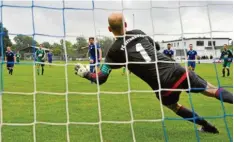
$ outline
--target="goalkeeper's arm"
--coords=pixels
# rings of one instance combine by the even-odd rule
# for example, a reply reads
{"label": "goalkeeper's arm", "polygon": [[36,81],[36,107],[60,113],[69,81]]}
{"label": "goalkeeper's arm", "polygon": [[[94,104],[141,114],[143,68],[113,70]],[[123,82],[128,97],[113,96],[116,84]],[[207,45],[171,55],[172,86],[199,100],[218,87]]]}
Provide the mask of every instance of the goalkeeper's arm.
{"label": "goalkeeper's arm", "polygon": [[98,80],[100,85],[106,82],[110,73],[111,73],[111,67],[109,65],[103,64],[102,65],[99,72],[97,74],[95,73],[87,72],[84,74],[84,78],[85,78],[91,81],[96,83],[97,85],[97,80]]}

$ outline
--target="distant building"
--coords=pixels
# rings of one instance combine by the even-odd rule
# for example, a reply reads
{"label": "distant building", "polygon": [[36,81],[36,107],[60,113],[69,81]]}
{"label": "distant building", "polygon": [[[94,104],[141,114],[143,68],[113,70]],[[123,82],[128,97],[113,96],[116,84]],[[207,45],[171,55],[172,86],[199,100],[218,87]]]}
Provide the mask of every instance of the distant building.
{"label": "distant building", "polygon": [[[36,58],[34,58],[35,52],[40,48],[36,46],[29,46],[24,48],[19,50],[19,51],[21,55],[21,59],[22,58],[25,60],[31,60]],[[50,51],[51,50],[43,47],[42,49],[45,50],[46,53]]]}
{"label": "distant building", "polygon": [[212,46],[211,38],[207,38],[203,37],[205,38],[184,38],[182,41],[182,39],[167,41],[163,41],[161,44],[162,50],[166,49],[167,48],[167,44],[170,43],[175,54],[173,55],[176,57],[184,57],[184,49],[189,50],[189,44],[191,44],[193,45],[193,49],[196,50],[199,56],[208,56],[213,55],[213,57],[219,57],[221,53],[220,50],[223,46],[225,44],[229,45],[229,41],[233,39],[227,38],[212,38],[214,49]]}
{"label": "distant building", "polygon": [[[30,53],[34,53],[40,48],[36,46],[29,46],[27,47],[26,47],[22,49],[18,50],[21,52]],[[42,49],[46,51],[47,52],[49,52],[51,50],[43,47]]]}

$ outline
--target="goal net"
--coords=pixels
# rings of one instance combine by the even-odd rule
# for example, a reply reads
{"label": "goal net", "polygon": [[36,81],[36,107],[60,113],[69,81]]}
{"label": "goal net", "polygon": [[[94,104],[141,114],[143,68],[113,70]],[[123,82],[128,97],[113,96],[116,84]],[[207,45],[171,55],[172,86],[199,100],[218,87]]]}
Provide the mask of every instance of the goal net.
{"label": "goal net", "polygon": [[[121,12],[125,15],[129,30],[134,29],[140,29],[160,44],[161,48],[160,52],[167,48],[167,44],[170,43],[175,53],[173,58],[188,70],[187,62],[187,52],[189,44],[193,45],[199,56],[196,73],[215,84],[218,88],[222,87],[232,91],[232,78],[220,78],[222,63],[216,63],[220,56],[223,45],[227,44],[232,47],[231,39],[232,27],[232,2],[196,2],[174,1],[165,2],[155,1],[134,1],[128,0],[103,2],[94,0],[90,1],[53,1],[49,2],[37,0],[32,1],[20,2],[1,1],[1,22],[4,27],[8,28],[9,36],[25,35],[41,42],[46,41],[60,43],[51,45],[52,51],[62,56],[57,56],[55,60],[61,60],[61,62],[53,62],[50,67],[46,63],[44,76],[38,75],[34,59],[35,49],[30,53],[24,53],[24,61],[16,65],[13,76],[8,75],[5,65],[4,56],[1,57],[0,94],[0,141],[25,141],[54,141],[58,142],[67,141],[102,141],[177,141],[232,141],[232,123],[233,115],[231,106],[215,100],[194,94],[185,95],[185,91],[192,89],[178,89],[162,88],[159,80],[159,90],[152,90],[138,78],[128,72],[121,76],[122,70],[113,71],[105,85],[101,86],[92,84],[88,81],[74,75],[74,65],[78,62],[87,64],[86,51],[78,54],[84,55],[85,59],[76,56],[75,52],[84,50],[70,50],[80,46],[82,38],[77,38],[80,34],[87,39],[91,36],[98,38],[102,36],[113,36],[108,32],[107,25],[108,15],[113,12]],[[192,110],[196,110],[209,121],[214,122],[221,131],[218,136],[204,135],[197,131],[198,126],[178,117],[162,105],[161,96],[158,102],[154,94],[162,91],[181,91],[181,102]],[[3,47],[5,31],[1,28],[1,55],[3,55]],[[126,67],[127,71],[129,62],[127,58]],[[155,60],[156,68],[159,61]],[[156,69],[157,76],[160,72]],[[15,44],[21,45],[15,40]],[[189,119],[195,121],[195,117]],[[31,26],[31,30],[26,29]]]}

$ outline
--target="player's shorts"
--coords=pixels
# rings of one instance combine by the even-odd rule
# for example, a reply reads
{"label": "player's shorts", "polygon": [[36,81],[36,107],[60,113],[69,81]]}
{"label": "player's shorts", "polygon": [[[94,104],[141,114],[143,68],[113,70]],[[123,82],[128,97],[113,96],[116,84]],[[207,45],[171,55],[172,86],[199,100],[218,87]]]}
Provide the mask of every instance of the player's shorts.
{"label": "player's shorts", "polygon": [[189,61],[188,63],[188,67],[190,67],[190,66],[194,69],[196,65],[196,62],[194,61]]}
{"label": "player's shorts", "polygon": [[[205,91],[207,86],[207,82],[199,76],[192,71],[189,71],[189,79],[190,87],[191,87],[189,91],[187,91],[185,92],[197,93]],[[174,89],[189,89],[187,74],[185,70],[181,66],[181,69],[177,69],[176,74],[172,77],[177,77],[177,81],[174,82],[171,88]],[[165,105],[169,105],[177,103],[179,100],[179,96],[180,98],[181,91],[177,90],[179,91],[162,91],[161,94],[162,104]],[[159,96],[157,93],[157,98],[159,98]],[[177,74],[179,75],[176,75]]]}
{"label": "player's shorts", "polygon": [[230,68],[231,62],[232,61],[224,60],[223,67],[227,67]]}
{"label": "player's shorts", "polygon": [[7,68],[13,68],[14,66],[14,62],[7,62]]}

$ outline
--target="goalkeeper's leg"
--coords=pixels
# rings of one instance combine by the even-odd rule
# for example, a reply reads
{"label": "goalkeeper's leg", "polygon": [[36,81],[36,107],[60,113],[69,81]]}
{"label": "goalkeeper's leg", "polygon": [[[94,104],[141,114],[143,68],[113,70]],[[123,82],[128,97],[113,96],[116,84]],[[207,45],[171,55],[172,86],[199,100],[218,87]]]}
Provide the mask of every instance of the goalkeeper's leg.
{"label": "goalkeeper's leg", "polygon": [[[184,107],[178,103],[180,95],[181,92],[177,91],[172,92],[168,95],[165,95],[165,91],[162,91],[161,94],[162,104],[170,109],[174,112],[179,116],[193,123],[195,123],[203,127],[200,129],[206,132],[213,133],[218,133],[218,130],[208,122],[197,114],[198,113],[193,112],[190,110]],[[159,94],[157,94],[157,98],[159,99]]]}
{"label": "goalkeeper's leg", "polygon": [[200,131],[212,133],[219,133],[219,132],[216,127],[215,127],[211,124],[201,117],[195,112],[193,112],[190,110],[186,108],[178,103],[175,103],[170,105],[165,105],[179,116],[193,123],[195,123],[201,126]]}
{"label": "goalkeeper's leg", "polygon": [[[189,77],[191,88],[191,90],[190,91],[194,93],[201,93],[209,97],[212,97],[227,103],[233,104],[233,94],[229,92],[223,88],[218,88],[215,86],[204,80],[204,79],[197,75],[193,72],[189,72]],[[188,83],[186,78],[186,81],[182,83],[181,88],[182,89],[188,89]]]}
{"label": "goalkeeper's leg", "polygon": [[201,92],[203,94],[209,97],[213,97],[224,102],[226,102],[232,104],[233,104],[233,94],[229,92],[223,88],[218,88],[213,85],[209,83],[207,83],[207,86],[205,91]]}

